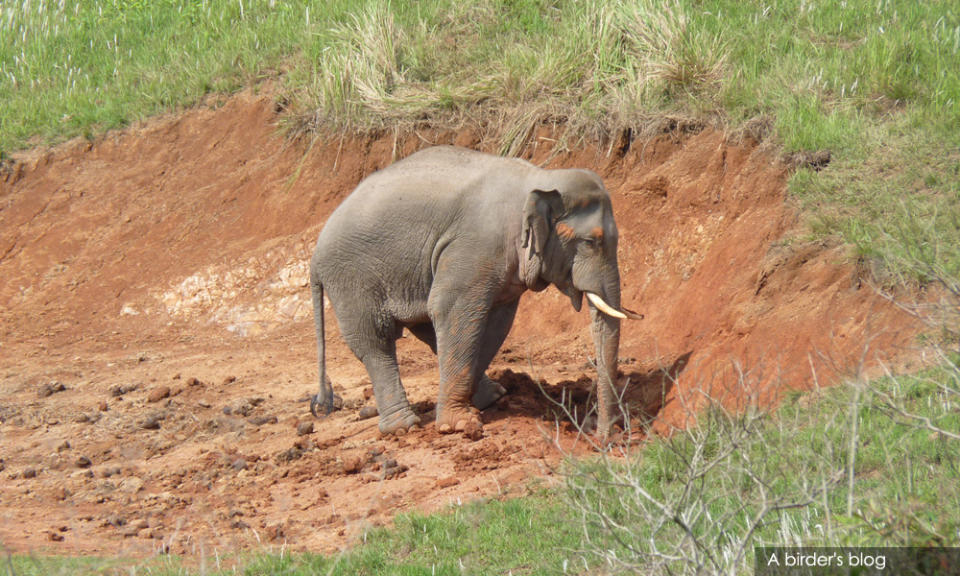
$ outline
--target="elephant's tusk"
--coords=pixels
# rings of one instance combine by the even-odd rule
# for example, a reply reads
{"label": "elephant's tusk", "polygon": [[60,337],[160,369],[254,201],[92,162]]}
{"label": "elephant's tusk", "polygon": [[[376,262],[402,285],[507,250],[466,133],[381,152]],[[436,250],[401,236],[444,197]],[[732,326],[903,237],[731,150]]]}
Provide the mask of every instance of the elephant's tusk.
{"label": "elephant's tusk", "polygon": [[623,319],[627,319],[627,316],[623,313],[615,309],[608,304],[598,295],[589,291],[585,293],[591,304],[602,312],[614,318]]}
{"label": "elephant's tusk", "polygon": [[634,312],[622,306],[622,311],[629,319],[638,320],[643,320],[645,315],[638,313]]}

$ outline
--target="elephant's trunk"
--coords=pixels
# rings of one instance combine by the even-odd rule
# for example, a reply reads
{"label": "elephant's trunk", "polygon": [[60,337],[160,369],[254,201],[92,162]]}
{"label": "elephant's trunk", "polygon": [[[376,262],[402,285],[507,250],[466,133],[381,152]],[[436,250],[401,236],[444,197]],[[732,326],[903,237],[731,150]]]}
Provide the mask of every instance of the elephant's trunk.
{"label": "elephant's trunk", "polygon": [[[602,440],[606,440],[612,432],[619,405],[615,385],[617,378],[618,355],[620,336],[620,318],[601,311],[592,298],[588,298],[591,304],[590,309],[592,324],[592,330],[596,352],[598,376],[597,381],[598,415],[597,431]],[[604,293],[600,300],[616,310],[620,310],[619,272],[615,270],[607,275],[604,282]]]}

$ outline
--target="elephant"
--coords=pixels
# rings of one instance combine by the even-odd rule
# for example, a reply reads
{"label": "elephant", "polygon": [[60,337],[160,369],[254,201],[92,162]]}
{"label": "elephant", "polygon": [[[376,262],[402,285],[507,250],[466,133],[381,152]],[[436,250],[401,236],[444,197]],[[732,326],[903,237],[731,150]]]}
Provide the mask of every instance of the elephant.
{"label": "elephant", "polygon": [[325,366],[324,293],[332,305],[344,341],[364,365],[372,382],[381,434],[402,434],[421,423],[406,397],[398,369],[396,342],[404,328],[430,347],[438,358],[440,380],[436,408],[436,428],[443,433],[481,429],[478,412],[495,403],[507,390],[484,374],[511,329],[521,295],[527,290],[542,291],[552,284],[568,297],[578,312],[585,293],[589,304],[597,360],[598,434],[605,438],[613,428],[616,404],[615,389],[621,320],[636,314],[620,309],[620,279],[617,258],[618,233],[609,195],[597,173],[581,169],[541,169],[521,159],[499,157],[459,147],[439,146],[423,149],[365,178],[335,210],[321,230],[309,266],[319,362],[319,393],[310,400],[313,415],[333,410],[335,395]]}

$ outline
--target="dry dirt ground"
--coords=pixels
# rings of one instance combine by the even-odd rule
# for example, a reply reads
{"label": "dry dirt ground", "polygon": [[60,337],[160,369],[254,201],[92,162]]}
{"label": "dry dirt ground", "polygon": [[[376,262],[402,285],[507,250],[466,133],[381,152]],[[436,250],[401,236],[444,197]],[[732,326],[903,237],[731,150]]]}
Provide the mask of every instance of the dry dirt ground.
{"label": "dry dirt ground", "polygon": [[[151,555],[162,551],[190,555],[285,546],[289,550],[331,551],[355,543],[361,532],[406,510],[432,511],[466,500],[522,493],[534,477],[552,481],[563,452],[590,453],[588,444],[550,402],[567,390],[582,414],[593,374],[587,312],[575,313],[566,298],[553,289],[525,296],[512,333],[493,365],[510,394],[485,414],[481,439],[437,434],[431,421],[436,393],[436,366],[430,350],[411,337],[400,341],[402,370],[409,396],[428,425],[401,438],[379,437],[375,418],[360,419],[361,408],[371,404],[367,375],[328,322],[330,373],[346,407],[323,421],[312,420],[306,399],[316,388],[315,344],[306,281],[310,249],[326,218],[363,176],[433,142],[490,148],[474,132],[435,132],[291,143],[278,134],[274,99],[251,92],[104,137],[17,155],[0,170],[0,549],[19,553]],[[664,133],[650,140],[555,153],[555,141],[546,130],[534,134],[525,157],[551,167],[586,166],[601,174],[611,192],[621,233],[620,256],[624,305],[646,314],[646,320],[624,324],[621,360],[626,394],[637,430],[648,413],[656,434],[684,425],[709,394],[730,405],[776,400],[781,391],[834,382],[875,358],[909,358],[914,332],[907,319],[870,290],[839,246],[804,241],[784,193],[789,168],[750,138],[738,142],[714,131]]]}

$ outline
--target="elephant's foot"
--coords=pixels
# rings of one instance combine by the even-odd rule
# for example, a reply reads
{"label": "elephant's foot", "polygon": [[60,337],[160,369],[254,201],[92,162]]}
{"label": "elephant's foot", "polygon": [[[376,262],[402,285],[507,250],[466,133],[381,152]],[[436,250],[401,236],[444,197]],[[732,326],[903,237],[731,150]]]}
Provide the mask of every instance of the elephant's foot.
{"label": "elephant's foot", "polygon": [[390,414],[381,416],[379,423],[379,429],[382,434],[387,435],[391,434],[399,436],[420,425],[421,421],[409,406],[405,407]]}
{"label": "elephant's foot", "polygon": [[472,397],[472,402],[473,406],[480,410],[484,410],[495,403],[507,393],[507,389],[497,382],[491,379],[487,376],[483,375],[477,384],[476,389]]}
{"label": "elephant's foot", "polygon": [[438,408],[436,422],[437,430],[441,433],[445,434],[456,433],[462,433],[472,439],[479,439],[482,435],[482,423],[477,413],[473,410],[469,408],[449,406],[442,409]]}

